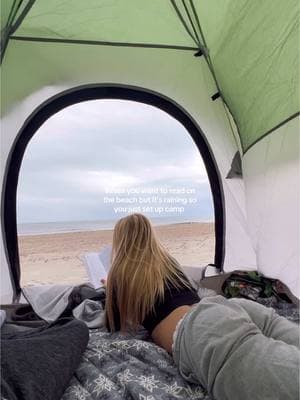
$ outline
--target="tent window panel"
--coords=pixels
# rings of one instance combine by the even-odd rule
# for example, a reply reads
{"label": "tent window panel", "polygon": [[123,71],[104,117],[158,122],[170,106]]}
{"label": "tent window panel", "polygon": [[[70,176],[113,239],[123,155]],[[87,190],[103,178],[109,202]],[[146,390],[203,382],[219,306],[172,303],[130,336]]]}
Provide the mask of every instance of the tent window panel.
{"label": "tent window panel", "polygon": [[86,253],[99,251],[104,246],[112,242],[112,229],[118,219],[132,212],[141,212],[150,218],[159,238],[169,251],[182,265],[201,266],[214,262],[215,248],[214,213],[213,201],[205,166],[197,147],[185,128],[173,117],[153,106],[131,101],[102,99],[79,103],[68,107],[49,118],[34,135],[26,149],[21,167],[17,191],[17,220],[21,275],[21,286],[44,283],[48,284],[57,283],[79,284],[88,280],[82,257]]}

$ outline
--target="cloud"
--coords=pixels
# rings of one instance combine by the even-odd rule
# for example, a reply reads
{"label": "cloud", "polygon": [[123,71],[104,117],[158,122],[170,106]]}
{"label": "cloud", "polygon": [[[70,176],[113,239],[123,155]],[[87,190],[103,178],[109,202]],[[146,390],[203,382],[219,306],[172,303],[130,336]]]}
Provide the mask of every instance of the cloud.
{"label": "cloud", "polygon": [[97,100],[70,106],[52,117],[39,129],[27,147],[20,171],[18,190],[18,222],[45,221],[51,220],[94,219],[110,213],[103,201],[106,190],[110,188],[132,187],[171,186],[186,185],[196,187],[198,196],[202,196],[198,189],[205,193],[205,201],[210,204],[207,209],[211,209],[211,198],[206,171],[198,149],[184,127],[176,120],[155,107],[129,101]]}

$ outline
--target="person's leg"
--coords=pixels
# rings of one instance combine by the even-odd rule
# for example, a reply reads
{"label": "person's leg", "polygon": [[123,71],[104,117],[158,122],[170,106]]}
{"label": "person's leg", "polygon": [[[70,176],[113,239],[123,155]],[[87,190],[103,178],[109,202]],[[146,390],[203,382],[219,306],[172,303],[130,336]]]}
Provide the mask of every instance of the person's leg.
{"label": "person's leg", "polygon": [[216,400],[282,400],[296,400],[299,395],[299,352],[297,348],[281,341],[266,337],[252,320],[247,312],[236,302],[229,301],[220,296],[203,299],[196,308],[189,312],[180,327],[175,344],[173,354],[175,362],[184,378],[201,384],[213,395]]}
{"label": "person's leg", "polygon": [[244,308],[252,320],[262,332],[265,336],[270,337],[276,340],[281,340],[288,344],[293,345],[300,349],[299,340],[299,328],[298,324],[289,321],[285,318],[280,316],[276,313],[274,309],[266,307],[253,301],[244,299],[238,299],[236,298],[228,300],[231,302],[237,303]]}

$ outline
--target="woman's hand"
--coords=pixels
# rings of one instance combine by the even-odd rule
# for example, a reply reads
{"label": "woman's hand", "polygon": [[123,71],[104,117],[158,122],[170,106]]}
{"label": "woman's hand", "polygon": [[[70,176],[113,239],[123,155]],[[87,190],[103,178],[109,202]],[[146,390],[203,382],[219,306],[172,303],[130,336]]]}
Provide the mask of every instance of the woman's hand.
{"label": "woman's hand", "polygon": [[101,279],[100,282],[102,283],[103,287],[106,287],[106,283],[107,283],[106,279]]}

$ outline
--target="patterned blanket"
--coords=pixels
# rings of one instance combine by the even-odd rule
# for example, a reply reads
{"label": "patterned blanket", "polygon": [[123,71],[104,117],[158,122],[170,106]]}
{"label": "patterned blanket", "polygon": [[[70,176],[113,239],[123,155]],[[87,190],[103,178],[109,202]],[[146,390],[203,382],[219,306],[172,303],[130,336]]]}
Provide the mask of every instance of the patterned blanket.
{"label": "patterned blanket", "polygon": [[[68,388],[63,395],[62,400],[93,400],[97,399],[108,400],[126,399],[143,400],[169,400],[173,399],[206,400],[212,399],[201,386],[188,384],[180,375],[170,355],[165,351],[150,341],[146,331],[141,330],[137,336],[114,334],[109,334],[103,329],[90,330],[90,340],[79,367],[73,377]],[[299,322],[299,310],[294,306],[286,303],[282,306],[276,299],[265,305],[275,308],[282,315],[295,322]]]}
{"label": "patterned blanket", "polygon": [[75,373],[70,385],[61,400],[88,400],[97,399],[110,400],[125,399],[148,400],[191,399],[210,399],[202,387],[188,384],[180,375],[170,355],[164,350],[148,340],[147,334],[142,332],[135,338],[129,335],[111,334],[98,329],[91,331],[89,344],[85,352],[80,366]]}

